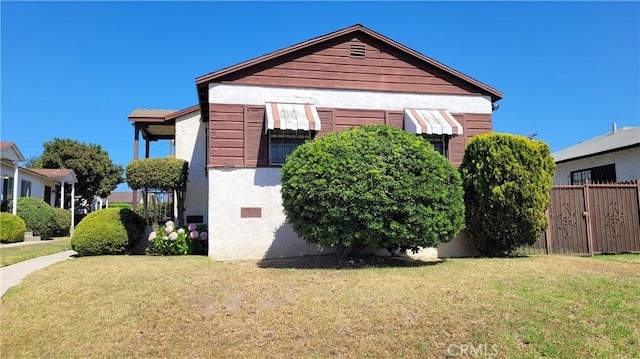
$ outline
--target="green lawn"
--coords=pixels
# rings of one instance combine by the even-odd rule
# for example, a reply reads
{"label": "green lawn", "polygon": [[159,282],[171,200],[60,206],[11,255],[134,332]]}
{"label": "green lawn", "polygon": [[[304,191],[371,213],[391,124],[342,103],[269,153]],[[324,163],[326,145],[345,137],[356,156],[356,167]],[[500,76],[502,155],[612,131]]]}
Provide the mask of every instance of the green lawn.
{"label": "green lawn", "polygon": [[328,268],[315,261],[301,267],[277,261],[278,268],[245,263],[214,263],[206,257],[192,256],[173,257],[117,256],[79,258],[55,264],[27,277],[21,285],[9,290],[1,300],[2,358],[30,357],[47,358],[85,357],[96,358],[425,358],[468,357],[529,358],[640,358],[640,274],[637,258],[629,255],[622,261],[585,257],[555,255],[498,259],[451,259],[437,264],[389,267],[383,261],[362,269],[358,258],[341,263],[342,269]]}
{"label": "green lawn", "polygon": [[70,241],[70,237],[62,237],[42,243],[37,243],[20,246],[2,247],[0,250],[0,266],[6,266],[34,258],[47,255],[53,254],[71,249]]}

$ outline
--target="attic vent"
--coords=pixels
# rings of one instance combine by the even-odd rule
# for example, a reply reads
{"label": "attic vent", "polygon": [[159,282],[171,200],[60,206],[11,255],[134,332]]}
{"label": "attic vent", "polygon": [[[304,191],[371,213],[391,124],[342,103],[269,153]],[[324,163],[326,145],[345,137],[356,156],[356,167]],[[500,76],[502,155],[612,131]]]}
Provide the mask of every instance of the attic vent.
{"label": "attic vent", "polygon": [[351,45],[350,48],[350,57],[353,58],[365,58],[365,49],[364,45]]}

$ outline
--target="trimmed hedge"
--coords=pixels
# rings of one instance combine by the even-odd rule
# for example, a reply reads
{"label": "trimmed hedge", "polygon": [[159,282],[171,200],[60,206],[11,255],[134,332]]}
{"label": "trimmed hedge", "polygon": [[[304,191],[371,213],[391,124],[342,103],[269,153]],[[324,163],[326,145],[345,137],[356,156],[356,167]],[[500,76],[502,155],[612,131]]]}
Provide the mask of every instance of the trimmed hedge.
{"label": "trimmed hedge", "polygon": [[555,164],[547,144],[541,141],[532,140],[527,137],[507,134],[491,133],[475,136],[468,142],[460,168],[465,194],[466,216],[466,232],[471,242],[482,254],[492,256],[510,255],[520,246],[534,244],[548,224],[545,211],[550,206],[550,193]]}
{"label": "trimmed hedge", "polygon": [[310,243],[358,248],[369,246],[386,249],[391,252],[411,250],[416,251],[424,247],[434,247],[451,240],[462,229],[464,216],[463,194],[460,177],[456,169],[423,138],[388,126],[369,125],[329,134],[301,145],[289,156],[281,171],[283,208],[288,221],[296,232]]}
{"label": "trimmed hedge", "polygon": [[126,182],[132,189],[136,190],[145,188],[147,189],[170,190],[185,188],[188,180],[188,162],[184,160],[175,158],[147,158],[133,161],[126,166]]}
{"label": "trimmed hedge", "polygon": [[55,236],[68,236],[70,232],[71,222],[71,211],[66,209],[60,208],[54,208],[53,217],[53,221],[55,226],[54,233]]}
{"label": "trimmed hedge", "polygon": [[33,197],[22,197],[17,199],[17,215],[24,220],[27,230],[33,232],[33,234],[41,237],[41,239],[50,239],[55,230],[55,225],[53,219],[54,211],[52,207],[43,200]]}
{"label": "trimmed hedge", "polygon": [[145,223],[141,216],[128,209],[124,208],[109,208],[92,212],[85,217],[78,225],[74,231],[71,240],[72,249],[76,251],[79,256],[106,255],[124,254],[130,251],[143,236]]}
{"label": "trimmed hedge", "polygon": [[26,230],[26,226],[24,221],[19,217],[10,213],[1,212],[0,215],[0,243],[12,243],[25,241],[24,240]]}

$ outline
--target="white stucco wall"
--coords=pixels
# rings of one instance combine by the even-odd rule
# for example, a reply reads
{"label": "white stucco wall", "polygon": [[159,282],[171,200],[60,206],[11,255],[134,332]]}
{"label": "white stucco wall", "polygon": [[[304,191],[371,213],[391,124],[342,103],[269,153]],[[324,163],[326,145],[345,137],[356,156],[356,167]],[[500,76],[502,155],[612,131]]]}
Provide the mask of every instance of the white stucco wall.
{"label": "white stucco wall", "polygon": [[553,178],[554,185],[567,185],[571,184],[570,175],[572,171],[582,170],[594,167],[615,163],[616,174],[616,178],[618,182],[634,180],[640,178],[640,147],[636,147],[630,149],[608,153],[591,157],[556,164],[557,168]]}
{"label": "white stucco wall", "polygon": [[[209,257],[219,261],[242,260],[254,260],[284,258],[335,253],[334,249],[305,243],[303,239],[299,238],[287,222],[283,211],[280,190],[280,168],[245,168],[243,169],[209,169],[209,176],[211,185],[209,191],[210,204],[209,209]],[[438,257],[460,257],[478,255],[476,251],[467,243],[465,236],[461,234],[452,241],[438,248],[425,248],[418,253],[409,255],[417,259],[432,259]],[[241,207],[261,208],[262,213],[260,218],[241,218]]]}
{"label": "white stucco wall", "polygon": [[206,126],[201,121],[199,110],[177,118],[175,124],[175,141],[176,157],[185,160],[189,162],[189,172],[185,202],[185,210],[184,215],[185,221],[189,215],[202,216],[206,224],[208,209],[208,183],[206,169],[206,158],[207,154],[206,143]]}
{"label": "white stucco wall", "polygon": [[434,95],[388,92],[368,91],[291,88],[222,84],[211,83],[209,87],[209,103],[228,104],[263,104],[267,102],[298,103],[304,103],[313,104],[320,107],[355,109],[390,110],[402,110],[406,108],[431,109],[442,109],[456,113],[492,114],[492,104],[489,96],[467,95]]}
{"label": "white stucco wall", "polygon": [[[309,245],[299,238],[286,221],[281,202],[280,168],[245,168],[241,169],[209,169],[210,186],[209,191],[209,257],[215,260],[253,260],[281,258],[332,253],[333,250],[314,245]],[[261,208],[261,218],[241,218],[241,207]]]}
{"label": "white stucco wall", "polygon": [[[21,188],[21,180],[31,181],[31,197],[35,197],[40,199],[44,199],[44,179],[40,176],[23,170],[19,170],[17,194],[20,198]],[[1,167],[1,173],[0,177],[7,176],[13,178],[14,176],[14,167],[3,164]],[[0,187],[4,184],[0,183]],[[1,188],[0,193],[2,193]]]}

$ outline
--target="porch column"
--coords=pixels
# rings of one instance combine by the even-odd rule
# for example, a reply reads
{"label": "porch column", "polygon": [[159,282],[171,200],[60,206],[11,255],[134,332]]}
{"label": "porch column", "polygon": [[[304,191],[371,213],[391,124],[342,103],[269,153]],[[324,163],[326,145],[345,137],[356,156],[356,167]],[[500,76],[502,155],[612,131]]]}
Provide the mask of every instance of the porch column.
{"label": "porch column", "polygon": [[73,232],[73,230],[75,227],[74,222],[75,224],[75,183],[72,182],[71,186],[71,223],[70,232]]}
{"label": "porch column", "polygon": [[17,216],[17,210],[18,188],[19,166],[17,162],[14,162],[14,171],[12,197],[12,213]]}
{"label": "porch column", "polygon": [[62,180],[61,181],[61,187],[60,185],[61,190],[60,195],[60,199],[61,203],[60,204],[60,208],[64,209],[64,194],[65,190],[64,187],[65,183],[64,179]]}
{"label": "porch column", "polygon": [[[134,125],[134,160],[138,160],[139,150],[139,131],[138,127]],[[132,210],[137,213],[137,206],[138,196],[137,190],[134,190],[132,196]]]}

